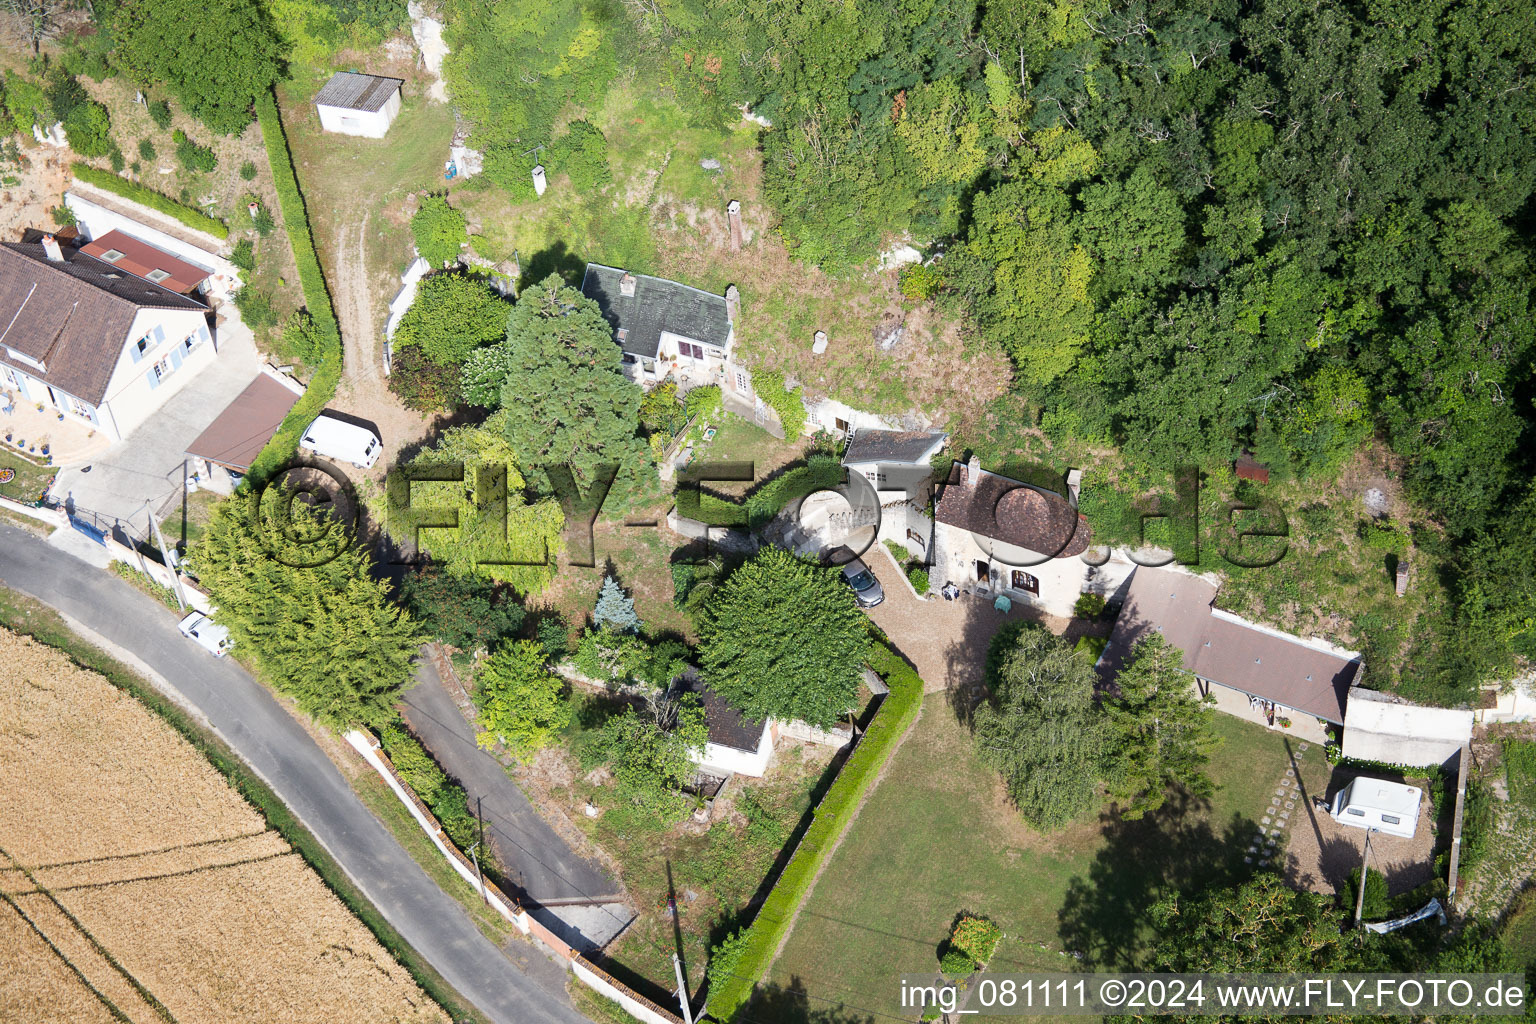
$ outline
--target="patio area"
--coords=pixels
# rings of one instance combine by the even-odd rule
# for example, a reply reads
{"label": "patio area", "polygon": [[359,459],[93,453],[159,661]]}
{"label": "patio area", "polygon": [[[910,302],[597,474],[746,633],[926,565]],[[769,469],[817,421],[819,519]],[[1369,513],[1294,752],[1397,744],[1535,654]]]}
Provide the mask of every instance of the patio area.
{"label": "patio area", "polygon": [[111,440],[96,428],[71,416],[60,417],[59,411],[47,405],[39,412],[36,403],[8,390],[0,401],[0,428],[4,428],[0,440],[0,446],[22,452],[40,461],[44,460],[43,448],[46,444],[54,465],[63,467],[88,461],[110,447]]}

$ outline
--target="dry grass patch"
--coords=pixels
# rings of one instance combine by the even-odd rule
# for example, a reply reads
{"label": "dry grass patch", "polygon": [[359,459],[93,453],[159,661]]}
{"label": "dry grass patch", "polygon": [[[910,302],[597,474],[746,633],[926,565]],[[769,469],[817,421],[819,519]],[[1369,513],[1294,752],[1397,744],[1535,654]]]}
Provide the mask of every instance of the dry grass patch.
{"label": "dry grass patch", "polygon": [[0,986],[0,1019],[34,1021],[107,1019],[201,1021],[446,1021],[446,1017],[299,857],[188,743],[134,699],[57,651],[7,631],[0,631],[0,772],[7,780],[0,802],[0,962],[33,964],[23,983]]}

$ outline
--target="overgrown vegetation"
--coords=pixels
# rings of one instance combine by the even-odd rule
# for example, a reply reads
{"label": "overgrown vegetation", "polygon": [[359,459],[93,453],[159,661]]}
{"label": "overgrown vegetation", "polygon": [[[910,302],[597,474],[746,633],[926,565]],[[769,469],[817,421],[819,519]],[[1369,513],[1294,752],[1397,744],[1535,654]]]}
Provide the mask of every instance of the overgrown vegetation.
{"label": "overgrown vegetation", "polygon": [[202,231],[221,239],[228,238],[228,228],[224,223],[190,207],[112,173],[81,163],[75,163],[71,169],[74,176],[78,179],[165,214],[195,230]]}

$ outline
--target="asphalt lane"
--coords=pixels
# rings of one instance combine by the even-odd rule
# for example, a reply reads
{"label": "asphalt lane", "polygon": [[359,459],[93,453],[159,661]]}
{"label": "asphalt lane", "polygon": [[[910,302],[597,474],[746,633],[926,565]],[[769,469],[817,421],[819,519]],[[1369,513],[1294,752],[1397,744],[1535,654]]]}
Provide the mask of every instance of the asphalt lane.
{"label": "asphalt lane", "polygon": [[168,682],[209,721],[215,732],[245,759],[310,830],[396,930],[467,1000],[493,1021],[514,1024],[581,1024],[585,1018],[520,972],[477,928],[456,901],[443,892],[421,869],[361,801],[309,734],[238,663],[213,657],[180,635],[174,618],[159,603],[118,578],[94,568],[23,530],[0,524],[0,582],[39,599],[138,657]]}
{"label": "asphalt lane", "polygon": [[475,732],[451,697],[432,661],[423,655],[416,663],[416,683],[404,693],[401,710],[409,726],[448,774],[467,791],[473,811],[477,802],[490,844],[509,878],[536,902],[619,899],[619,888],[607,871],[576,853],[549,825],[493,756],[478,747]]}

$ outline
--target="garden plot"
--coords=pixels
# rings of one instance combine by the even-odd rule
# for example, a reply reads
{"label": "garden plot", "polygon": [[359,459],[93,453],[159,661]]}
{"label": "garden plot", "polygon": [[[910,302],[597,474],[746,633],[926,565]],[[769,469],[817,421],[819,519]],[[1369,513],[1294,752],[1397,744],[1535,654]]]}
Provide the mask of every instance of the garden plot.
{"label": "garden plot", "polygon": [[110,1020],[199,1022],[262,1021],[445,1021],[446,1017],[299,857],[191,746],[134,699],[48,647],[0,630],[0,705],[7,709],[0,727],[0,771],[7,779],[0,802],[0,960],[9,965],[0,988],[0,1019],[37,1022]]}

